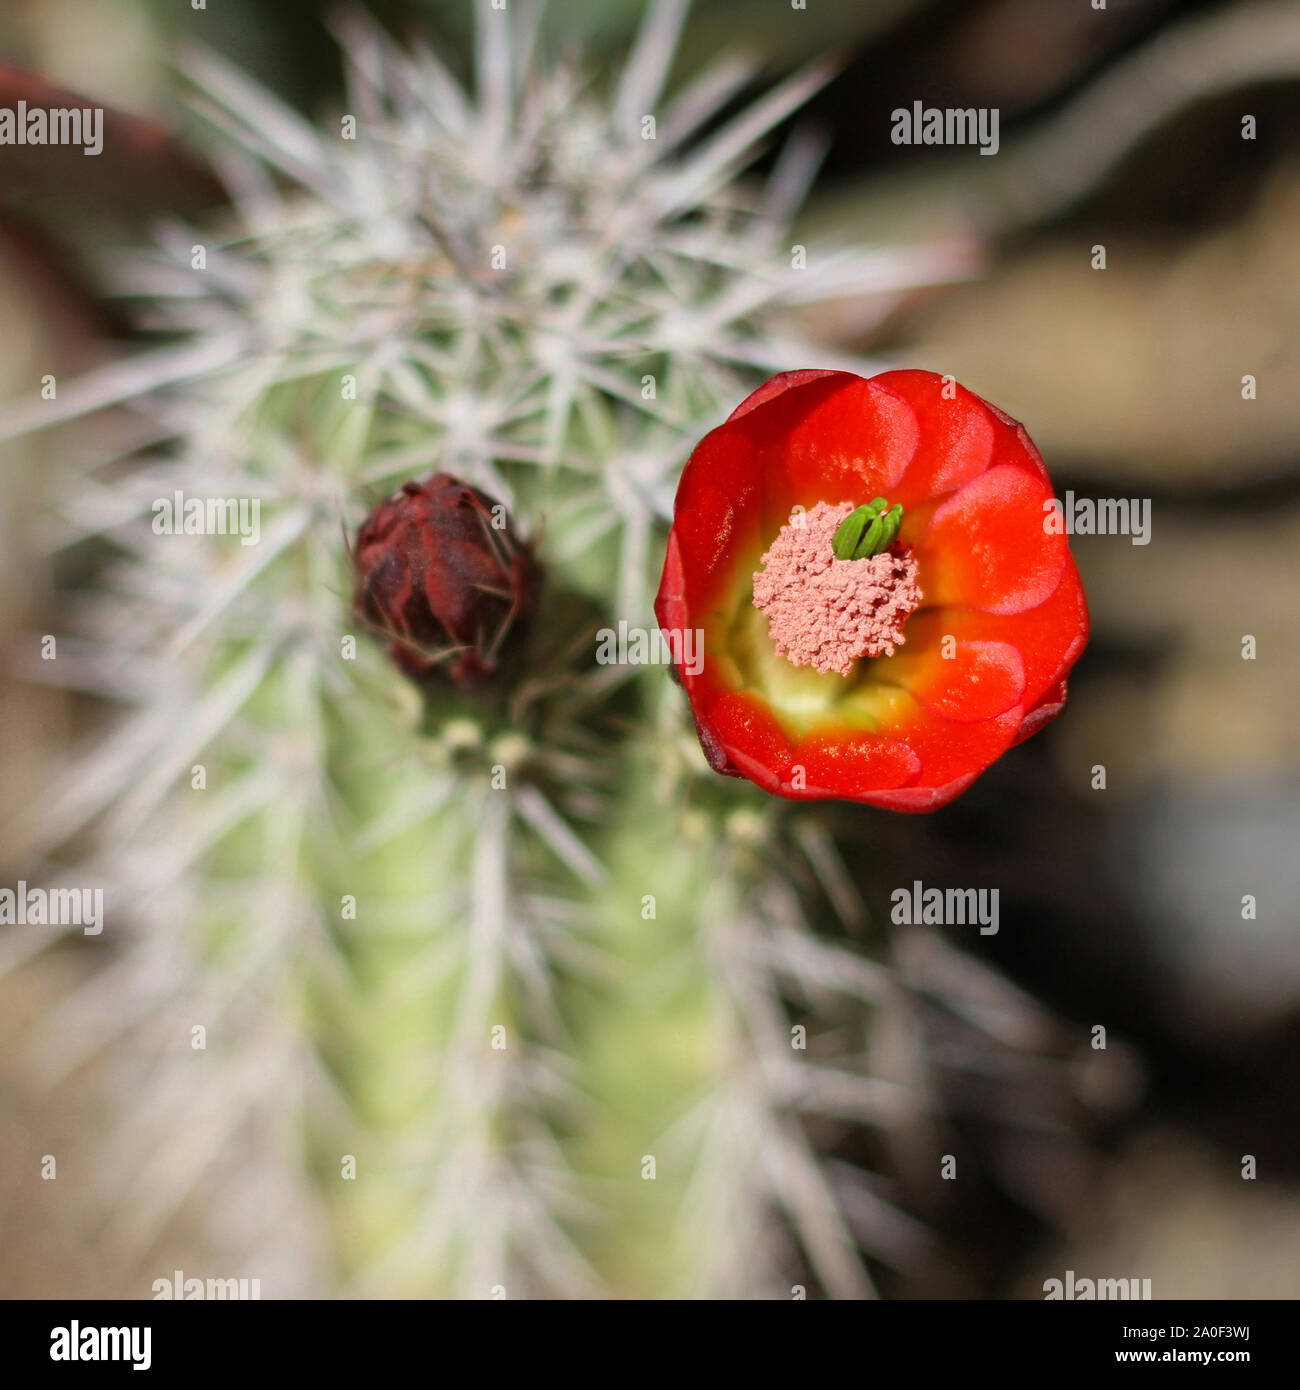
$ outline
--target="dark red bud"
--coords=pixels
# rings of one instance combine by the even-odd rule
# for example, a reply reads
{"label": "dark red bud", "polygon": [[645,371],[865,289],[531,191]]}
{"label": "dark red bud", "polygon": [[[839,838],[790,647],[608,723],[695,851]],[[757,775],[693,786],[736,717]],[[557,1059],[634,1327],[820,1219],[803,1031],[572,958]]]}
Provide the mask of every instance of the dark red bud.
{"label": "dark red bud", "polygon": [[525,639],[536,609],[541,574],[529,547],[514,535],[504,508],[491,497],[449,475],[437,472],[422,482],[411,482],[373,509],[358,533],[355,556],[358,581],[355,610],[381,635],[390,639],[389,654],[406,673],[424,684],[447,682],[466,688],[481,688],[505,680]]}

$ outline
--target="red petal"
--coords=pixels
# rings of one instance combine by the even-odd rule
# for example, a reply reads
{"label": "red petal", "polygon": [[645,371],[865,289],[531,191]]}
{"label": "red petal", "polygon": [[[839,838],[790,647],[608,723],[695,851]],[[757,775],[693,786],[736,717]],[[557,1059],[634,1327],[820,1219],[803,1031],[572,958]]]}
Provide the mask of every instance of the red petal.
{"label": "red petal", "polygon": [[709,699],[706,718],[702,721],[734,769],[770,791],[780,790],[784,775],[791,762],[790,742],[771,711],[760,697],[748,692],[723,692]]}
{"label": "red petal", "polygon": [[684,575],[678,531],[675,525],[668,537],[664,566],[654,606],[656,617],[661,628],[665,630],[686,630],[690,623],[689,608],[686,600]]}
{"label": "red petal", "polygon": [[917,370],[887,372],[871,380],[898,393],[911,405],[920,425],[920,443],[905,474],[887,498],[910,508],[930,497],[959,488],[987,470],[994,458],[995,424],[983,402],[970,391],[935,373]]}
{"label": "red petal", "polygon": [[852,377],[831,394],[811,407],[791,428],[773,463],[784,471],[792,501],[810,507],[821,501],[863,503],[880,493],[888,496],[902,477],[917,448],[921,431],[915,414],[904,398],[871,382]]}
{"label": "red petal", "polygon": [[724,426],[710,432],[691,454],[680,481],[674,512],[674,534],[678,536],[682,579],[694,602],[704,606],[713,601],[730,580],[733,559],[740,548],[758,541],[764,492],[754,445],[743,433]]}
{"label": "red petal", "polygon": [[1005,428],[1000,434],[995,451],[995,463],[1010,462],[1021,466],[1050,484],[1049,475],[1040,453],[1021,423],[990,402],[984,401],[984,405]]}
{"label": "red petal", "polygon": [[919,757],[921,765],[917,786],[937,787],[964,776],[978,774],[1013,744],[1022,722],[1023,710],[1017,706],[993,718],[976,722],[956,722],[932,713],[913,700],[900,707],[900,718],[888,726],[882,724],[880,732],[906,743]]}
{"label": "red petal", "polygon": [[868,798],[863,798],[879,808],[910,813],[927,813],[944,807],[967,789],[976,779],[979,773],[969,773],[940,787],[923,787],[919,786],[876,792]]}
{"label": "red petal", "polygon": [[921,581],[927,604],[969,607],[1010,615],[1044,602],[1058,586],[1068,551],[1064,535],[1044,531],[1044,504],[1052,497],[1048,486],[1013,465],[998,465],[971,482],[939,508],[917,547]]}
{"label": "red petal", "polygon": [[1063,680],[1057,684],[1052,693],[1026,714],[1014,741],[1015,745],[1023,742],[1057,717],[1065,708],[1067,692],[1067,683]]}
{"label": "red petal", "polygon": [[791,755],[791,780],[796,769],[803,767],[806,785],[802,790],[796,787],[790,794],[812,798],[828,796],[868,800],[865,794],[888,788],[902,787],[915,779],[921,766],[917,755],[902,742],[878,734],[858,731],[846,733],[838,732],[810,734],[796,744]]}
{"label": "red petal", "polygon": [[741,405],[721,430],[743,432],[755,449],[766,495],[763,533],[775,533],[796,504],[810,507],[819,502],[862,502],[891,488],[902,476],[915,451],[920,429],[910,405],[899,395],[851,373],[824,371],[788,373],[765,384]]}
{"label": "red petal", "polygon": [[728,417],[728,422],[737,420],[758,406],[781,395],[790,389],[824,377],[843,377],[853,379],[853,374],[841,372],[831,369],[799,369],[775,375],[753,391]]}
{"label": "red petal", "polygon": [[1016,614],[1000,615],[973,609],[944,608],[916,615],[904,632],[911,642],[911,625],[924,623],[926,646],[937,639],[936,634],[952,636],[956,641],[991,641],[1011,643],[1020,653],[1024,665],[1025,685],[1020,701],[1029,709],[1066,673],[1084,649],[1088,633],[1088,615],[1082,587],[1072,558],[1068,556],[1057,589],[1040,605]]}
{"label": "red petal", "polygon": [[911,654],[908,650],[878,663],[879,678],[903,685],[925,708],[952,721],[969,722],[993,718],[1020,704],[1025,685],[1025,671],[1019,650],[1005,641],[955,641],[951,646],[951,655],[945,655],[943,642],[928,643],[925,650]]}

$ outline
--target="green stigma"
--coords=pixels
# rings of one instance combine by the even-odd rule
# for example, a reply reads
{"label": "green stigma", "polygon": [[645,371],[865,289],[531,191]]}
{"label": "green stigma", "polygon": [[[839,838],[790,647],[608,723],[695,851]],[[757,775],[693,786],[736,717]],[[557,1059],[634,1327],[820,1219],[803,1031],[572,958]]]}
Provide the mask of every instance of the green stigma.
{"label": "green stigma", "polygon": [[835,557],[842,560],[869,558],[886,550],[896,539],[902,524],[903,508],[899,503],[890,508],[885,498],[879,497],[855,509],[844,518],[834,536],[832,546]]}

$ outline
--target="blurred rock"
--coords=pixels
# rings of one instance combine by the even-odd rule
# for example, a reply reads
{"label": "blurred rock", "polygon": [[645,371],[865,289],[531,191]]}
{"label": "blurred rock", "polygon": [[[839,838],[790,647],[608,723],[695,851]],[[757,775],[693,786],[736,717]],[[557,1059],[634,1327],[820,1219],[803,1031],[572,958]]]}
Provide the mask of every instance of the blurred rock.
{"label": "blurred rock", "polygon": [[1300,1296],[1300,1266],[1294,1255],[1300,1244],[1300,1198],[1270,1181],[1266,1172],[1253,1181],[1243,1180],[1237,1158],[1207,1150],[1186,1133],[1149,1133],[1128,1146],[1116,1161],[1109,1180],[1094,1203],[1079,1212],[1075,1237],[1040,1260],[1017,1288],[1019,1298],[1042,1299],[1044,1281],[1074,1269],[1077,1278],[1150,1278],[1152,1299],[1294,1299]]}
{"label": "blurred rock", "polygon": [[[904,363],[949,372],[1026,423],[1051,467],[1088,479],[1134,487],[1226,489],[1295,473],[1300,446],[1300,398],[1293,387],[1300,378],[1300,272],[1300,174],[1293,167],[1281,173],[1238,223],[1180,246],[1111,238],[1100,227],[1012,260],[988,280],[933,300],[909,334]],[[1106,270],[1092,270],[1093,246],[1106,245]],[[1255,376],[1257,400],[1242,400],[1242,377]]]}

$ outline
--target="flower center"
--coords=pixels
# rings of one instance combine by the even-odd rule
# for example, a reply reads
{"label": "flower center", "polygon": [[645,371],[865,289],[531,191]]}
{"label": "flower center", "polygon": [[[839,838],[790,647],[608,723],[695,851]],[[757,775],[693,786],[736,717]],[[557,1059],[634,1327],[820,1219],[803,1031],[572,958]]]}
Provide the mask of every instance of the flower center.
{"label": "flower center", "polygon": [[[895,647],[904,643],[902,627],[923,597],[917,583],[918,566],[910,548],[894,545],[898,524],[884,528],[890,548],[874,552],[855,536],[858,559],[837,558],[837,551],[845,548],[843,536],[835,546],[844,519],[863,510],[846,503],[833,506],[824,502],[792,516],[762,558],[764,569],[753,574],[753,603],[768,619],[769,634],[779,653],[794,666],[811,666],[821,673],[834,671],[848,677],[859,658],[894,654]],[[886,513],[881,506],[866,520],[866,529]],[[871,545],[880,543],[880,527]]]}

